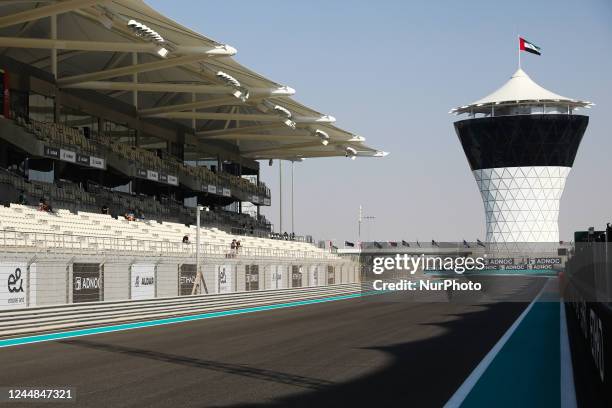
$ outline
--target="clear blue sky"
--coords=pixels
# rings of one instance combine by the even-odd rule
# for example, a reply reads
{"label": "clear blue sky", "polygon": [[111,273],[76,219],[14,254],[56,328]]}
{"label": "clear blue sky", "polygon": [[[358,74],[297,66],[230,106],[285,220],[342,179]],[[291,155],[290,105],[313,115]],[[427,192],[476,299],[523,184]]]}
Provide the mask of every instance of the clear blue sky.
{"label": "clear blue sky", "polygon": [[[537,83],[561,95],[593,101],[598,105],[588,112],[591,121],[569,178],[561,205],[560,224],[562,240],[572,238],[574,230],[592,226],[601,227],[612,220],[612,3],[606,0],[578,1],[422,1],[250,1],[217,2],[197,0],[149,0],[149,4],[183,24],[215,40],[238,48],[237,61],[273,80],[297,89],[296,99],[320,111],[337,117],[339,126],[365,137],[370,145],[392,152],[385,159],[360,159],[352,161],[343,158],[308,160],[295,166],[295,232],[313,234],[317,239],[356,240],[358,206],[363,204],[366,214],[377,217],[367,228],[368,239],[455,240],[484,238],[484,213],[480,195],[452,126],[454,117],[448,114],[449,109],[480,98],[504,83],[517,67],[516,38],[518,32],[542,48],[543,56],[523,55],[523,67]],[[278,168],[262,163],[262,177],[274,191],[273,206],[265,212],[274,223],[278,223]],[[289,226],[289,195],[285,195],[284,225]]]}

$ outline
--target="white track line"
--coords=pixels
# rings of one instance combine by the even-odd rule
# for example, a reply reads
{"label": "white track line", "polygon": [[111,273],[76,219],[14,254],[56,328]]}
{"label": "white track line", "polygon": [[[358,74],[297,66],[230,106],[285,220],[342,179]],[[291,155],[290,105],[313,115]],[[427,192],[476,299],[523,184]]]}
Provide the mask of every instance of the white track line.
{"label": "white track line", "polygon": [[512,325],[481,361],[466,379],[444,406],[444,408],[459,408],[463,402],[499,352],[518,327],[522,321],[532,308],[534,303],[538,301],[547,285],[549,280],[548,280],[534,299],[525,309]]}
{"label": "white track line", "polygon": [[569,341],[564,301],[561,298],[560,305],[560,376],[561,408],[576,408],[577,406],[573,373],[573,368],[571,352]]}

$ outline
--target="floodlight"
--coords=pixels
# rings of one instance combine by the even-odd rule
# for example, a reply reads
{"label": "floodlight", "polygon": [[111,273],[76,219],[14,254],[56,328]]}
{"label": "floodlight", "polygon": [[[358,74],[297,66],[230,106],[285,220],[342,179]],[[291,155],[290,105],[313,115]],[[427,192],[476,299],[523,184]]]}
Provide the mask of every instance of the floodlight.
{"label": "floodlight", "polygon": [[286,117],[287,118],[291,118],[292,116],[291,112],[286,108],[279,105],[275,105],[273,109],[279,114],[280,114]]}
{"label": "floodlight", "polygon": [[129,28],[133,30],[136,35],[143,37],[158,43],[162,43],[165,42],[164,38],[156,31],[152,29],[146,25],[139,22],[133,19],[130,19],[127,24]]}
{"label": "floodlight", "polygon": [[230,75],[222,71],[217,71],[216,76],[228,85],[230,85],[238,89],[241,85],[239,81],[237,79]]}
{"label": "floodlight", "polygon": [[325,132],[321,130],[317,129],[315,131],[315,135],[320,138],[321,142],[324,146],[327,146],[329,144],[330,136]]}
{"label": "floodlight", "polygon": [[249,93],[247,89],[243,87],[237,79],[223,71],[218,71],[215,76],[218,78],[228,86],[234,88],[233,96],[239,99],[244,103],[249,97]]}
{"label": "floodlight", "polygon": [[157,48],[157,54],[163,58],[166,58],[169,53],[169,50],[166,48],[161,46]]}

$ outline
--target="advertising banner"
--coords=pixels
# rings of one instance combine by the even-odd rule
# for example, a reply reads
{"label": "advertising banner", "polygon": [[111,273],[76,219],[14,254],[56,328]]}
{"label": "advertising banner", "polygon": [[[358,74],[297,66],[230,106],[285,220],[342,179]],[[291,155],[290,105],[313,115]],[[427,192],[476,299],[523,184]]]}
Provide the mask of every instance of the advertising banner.
{"label": "advertising banner", "polygon": [[319,284],[319,267],[317,266],[311,266],[310,269],[310,279],[309,286],[318,286]]}
{"label": "advertising banner", "polygon": [[177,186],[179,184],[178,182],[178,178],[175,176],[171,175],[167,175],[167,183],[173,185]]}
{"label": "advertising banner", "polygon": [[44,152],[45,156],[51,157],[59,159],[60,157],[60,150],[56,148],[48,146],[44,146]]}
{"label": "advertising banner", "polygon": [[155,265],[151,264],[134,264],[131,268],[131,299],[150,299],[155,297],[155,287],[156,283],[155,278]]}
{"label": "advertising banner", "polygon": [[223,188],[222,191],[222,195],[226,197],[230,197],[231,195],[231,190],[227,188]]}
{"label": "advertising banner", "polygon": [[217,265],[216,268],[216,281],[217,293],[229,293],[233,291],[232,266],[230,265]]}
{"label": "advertising banner", "polygon": [[328,273],[327,276],[327,283],[328,285],[332,285],[335,284],[335,270],[334,266],[329,265],[327,268]]}
{"label": "advertising banner", "polygon": [[216,194],[217,190],[216,186],[212,185],[208,185],[207,192],[208,190],[208,193]]}
{"label": "advertising banner", "polygon": [[274,265],[270,267],[272,272],[271,275],[271,288],[276,289],[285,288],[286,284],[285,281],[285,276],[286,268],[284,265],[280,265],[274,266]]}
{"label": "advertising banner", "polygon": [[27,304],[26,299],[27,294],[26,281],[27,265],[18,263],[0,263],[0,310],[7,309],[25,308]]}
{"label": "advertising banner", "polygon": [[196,264],[181,264],[179,271],[179,296],[191,295],[193,287],[196,277]]}
{"label": "advertising banner", "polygon": [[302,277],[303,275],[302,270],[302,266],[294,265],[292,265],[291,280],[291,287],[293,288],[298,287],[302,287]]}
{"label": "advertising banner", "polygon": [[103,158],[95,157],[96,156],[91,156],[90,159],[90,166],[96,168],[100,169],[104,169],[106,168],[105,161]]}
{"label": "advertising banner", "polygon": [[82,154],[78,154],[77,152],[76,159],[77,163],[81,165],[89,166],[90,164],[90,156]]}
{"label": "advertising banner", "polygon": [[101,273],[100,264],[96,263],[73,263],[73,303],[90,302],[100,301],[103,300],[103,279]]}
{"label": "advertising banner", "polygon": [[154,181],[158,181],[159,180],[159,176],[158,172],[150,170],[147,170],[147,179]]}
{"label": "advertising banner", "polygon": [[76,154],[75,152],[63,149],[60,149],[60,160],[70,162],[72,163],[76,163]]}
{"label": "advertising banner", "polygon": [[259,290],[259,265],[245,265],[245,291],[254,291]]}

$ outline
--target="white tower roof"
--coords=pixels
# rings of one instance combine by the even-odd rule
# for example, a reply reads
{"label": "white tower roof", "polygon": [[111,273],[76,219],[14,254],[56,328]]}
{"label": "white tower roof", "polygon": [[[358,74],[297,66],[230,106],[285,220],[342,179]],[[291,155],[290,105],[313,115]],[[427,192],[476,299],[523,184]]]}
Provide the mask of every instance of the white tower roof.
{"label": "white tower roof", "polygon": [[467,105],[452,109],[450,113],[462,114],[472,111],[489,111],[492,105],[509,104],[514,105],[524,103],[546,103],[568,105],[573,108],[582,107],[589,107],[593,105],[591,102],[578,100],[565,97],[552,92],[535,83],[520,67],[505,84],[495,91],[487,96]]}

